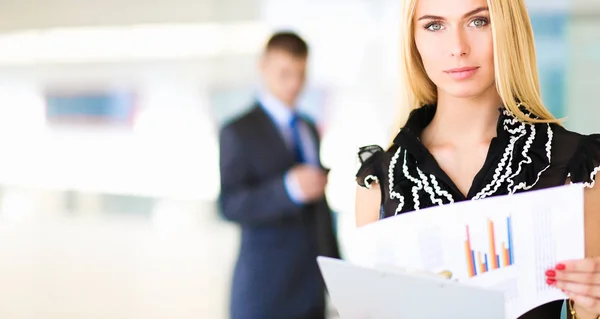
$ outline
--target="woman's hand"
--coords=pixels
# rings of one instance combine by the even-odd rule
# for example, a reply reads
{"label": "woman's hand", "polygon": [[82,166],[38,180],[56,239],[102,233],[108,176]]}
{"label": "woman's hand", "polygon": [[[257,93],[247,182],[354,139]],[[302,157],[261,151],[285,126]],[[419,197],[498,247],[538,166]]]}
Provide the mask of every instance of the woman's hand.
{"label": "woman's hand", "polygon": [[557,264],[555,268],[547,271],[546,274],[548,284],[560,289],[574,302],[577,317],[581,319],[593,318],[594,319],[599,318],[600,312],[600,257],[569,261]]}

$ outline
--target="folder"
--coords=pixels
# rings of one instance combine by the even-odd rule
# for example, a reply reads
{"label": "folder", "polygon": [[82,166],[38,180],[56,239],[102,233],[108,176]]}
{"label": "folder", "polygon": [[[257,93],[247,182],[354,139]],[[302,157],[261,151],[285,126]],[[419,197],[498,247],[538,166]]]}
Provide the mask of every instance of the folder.
{"label": "folder", "polygon": [[444,278],[422,273],[411,273],[391,268],[371,268],[355,265],[342,260],[319,256],[317,260],[332,302],[337,309],[341,319],[399,319],[408,318],[412,319],[421,318],[506,319],[505,301],[503,292],[495,290],[476,287],[458,283]]}

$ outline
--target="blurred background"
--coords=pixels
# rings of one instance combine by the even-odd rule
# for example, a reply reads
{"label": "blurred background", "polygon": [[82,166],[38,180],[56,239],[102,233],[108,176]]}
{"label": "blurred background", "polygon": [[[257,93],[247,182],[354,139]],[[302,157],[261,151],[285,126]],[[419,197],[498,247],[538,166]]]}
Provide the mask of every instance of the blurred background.
{"label": "blurred background", "polygon": [[[257,58],[270,33],[283,28],[295,30],[308,41],[311,48],[308,84],[300,106],[315,118],[323,135],[322,162],[331,169],[327,194],[331,206],[338,214],[338,234],[345,257],[352,258],[351,249],[357,148],[365,144],[388,144],[397,92],[397,55],[400,0],[82,0],[1,0],[0,11],[0,318],[227,318],[229,284],[238,244],[238,228],[220,219],[216,203],[219,187],[217,130],[221,124],[250,106],[257,83]],[[600,80],[600,3],[596,0],[527,0],[535,30],[544,99],[554,115],[567,118],[566,127],[585,133],[599,131],[600,109],[595,100]]]}

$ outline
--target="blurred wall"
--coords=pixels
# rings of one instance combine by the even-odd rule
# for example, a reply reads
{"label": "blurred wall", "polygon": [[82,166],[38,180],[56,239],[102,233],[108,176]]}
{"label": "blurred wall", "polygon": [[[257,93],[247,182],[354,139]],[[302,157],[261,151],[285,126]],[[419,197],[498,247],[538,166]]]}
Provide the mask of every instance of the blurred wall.
{"label": "blurred wall", "polygon": [[[201,0],[144,1],[4,0],[0,4],[0,52],[0,258],[0,300],[9,300],[10,306],[0,306],[1,318],[80,318],[93,313],[96,317],[163,318],[225,318],[230,274],[237,248],[237,228],[218,219],[215,199],[219,192],[217,130],[220,124],[243,110],[251,102],[256,84],[256,60],[271,29],[293,28],[309,41],[312,51],[306,100],[324,132],[322,155],[324,164],[332,168],[327,192],[333,209],[339,213],[339,234],[346,256],[351,258],[357,148],[369,144],[386,145],[390,140],[392,119],[397,95],[399,0]],[[595,0],[527,0],[536,24],[535,29],[545,99],[555,112],[568,118],[567,127],[584,132],[598,132],[600,111],[595,102],[600,66],[600,3]],[[49,87],[71,88],[123,88],[134,91],[138,97],[138,115],[129,127],[55,126],[45,121],[43,93]]]}
{"label": "blurred wall", "polygon": [[96,1],[92,0],[54,0],[50,1],[36,0],[21,1],[15,0],[5,0],[0,3],[0,30],[8,30],[59,27],[70,27],[137,24],[158,23],[185,23],[211,21],[245,21],[257,19],[260,9],[261,0],[249,0],[245,1],[233,0],[203,0],[199,1],[185,0],[154,0],[150,2],[141,0],[129,0],[125,1],[113,0]]}
{"label": "blurred wall", "polygon": [[569,106],[568,118],[566,123],[569,128],[575,129],[585,133],[596,133],[600,131],[600,108],[596,98],[600,83],[600,3],[596,2],[597,11],[597,15],[587,14],[579,14],[574,17],[569,29],[568,63],[569,67],[566,79],[567,89],[567,102]]}

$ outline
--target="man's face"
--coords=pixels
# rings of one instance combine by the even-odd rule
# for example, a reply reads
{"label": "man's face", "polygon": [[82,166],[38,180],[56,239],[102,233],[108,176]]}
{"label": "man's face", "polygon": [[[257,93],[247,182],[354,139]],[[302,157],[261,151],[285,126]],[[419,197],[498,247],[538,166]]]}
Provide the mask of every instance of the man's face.
{"label": "man's face", "polygon": [[305,83],[307,59],[306,57],[297,57],[285,51],[277,49],[271,49],[264,54],[261,65],[261,73],[264,81],[270,93],[285,103],[290,106],[294,105]]}

